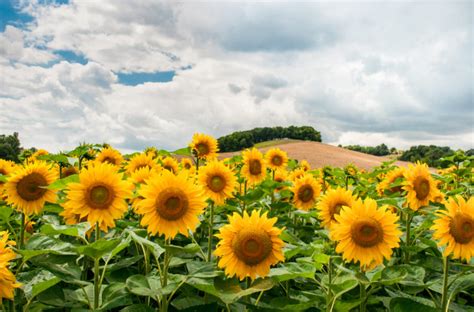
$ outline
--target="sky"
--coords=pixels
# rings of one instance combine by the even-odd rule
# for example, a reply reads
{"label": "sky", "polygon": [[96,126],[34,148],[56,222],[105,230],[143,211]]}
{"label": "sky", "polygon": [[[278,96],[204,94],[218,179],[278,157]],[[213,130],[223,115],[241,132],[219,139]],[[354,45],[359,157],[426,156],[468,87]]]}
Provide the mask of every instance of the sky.
{"label": "sky", "polygon": [[178,1],[80,0],[0,0],[0,134],[19,133],[22,146],[44,148],[52,152],[71,149],[81,142],[98,143],[106,142],[125,152],[141,150],[148,146],[174,150],[187,145],[196,131],[219,137],[235,131],[267,126],[309,125],[320,131],[324,143],[348,145],[354,144],[375,146],[382,143],[402,149],[415,145],[430,144],[466,149],[474,148],[473,1],[346,1],[294,2]]}

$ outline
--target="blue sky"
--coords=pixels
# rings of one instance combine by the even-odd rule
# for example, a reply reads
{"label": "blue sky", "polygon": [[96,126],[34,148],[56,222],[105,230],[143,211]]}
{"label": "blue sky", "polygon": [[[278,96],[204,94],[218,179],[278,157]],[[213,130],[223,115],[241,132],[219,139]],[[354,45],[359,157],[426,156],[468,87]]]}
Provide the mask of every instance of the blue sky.
{"label": "blue sky", "polygon": [[241,2],[176,4],[172,2],[151,0],[136,2],[107,0],[95,1],[0,1],[0,65],[2,88],[0,92],[0,133],[19,132],[23,145],[56,150],[72,148],[79,142],[108,142],[125,151],[138,150],[151,145],[171,149],[186,145],[194,132],[205,132],[217,137],[236,131],[261,126],[311,125],[322,132],[324,142],[334,144],[388,145],[403,148],[420,144],[448,145],[457,148],[472,148],[474,118],[472,76],[472,2],[399,2],[309,3],[271,2],[261,3]]}

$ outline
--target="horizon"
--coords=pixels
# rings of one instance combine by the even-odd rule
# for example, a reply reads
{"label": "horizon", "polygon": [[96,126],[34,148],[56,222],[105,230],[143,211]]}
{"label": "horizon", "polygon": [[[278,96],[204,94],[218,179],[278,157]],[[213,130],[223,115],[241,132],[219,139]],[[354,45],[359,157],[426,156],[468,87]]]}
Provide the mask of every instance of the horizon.
{"label": "horizon", "polygon": [[126,1],[8,0],[0,3],[0,111],[0,135],[18,132],[22,146],[55,151],[72,149],[80,142],[107,142],[120,151],[139,151],[150,145],[174,151],[187,145],[196,131],[218,138],[233,132],[268,126],[308,125],[321,132],[323,143],[334,145],[388,146],[403,150],[419,145],[448,146],[454,150],[474,148],[474,109],[472,77],[473,3],[469,1],[444,2],[416,2],[295,3],[205,2],[175,3],[149,0],[133,4]]}

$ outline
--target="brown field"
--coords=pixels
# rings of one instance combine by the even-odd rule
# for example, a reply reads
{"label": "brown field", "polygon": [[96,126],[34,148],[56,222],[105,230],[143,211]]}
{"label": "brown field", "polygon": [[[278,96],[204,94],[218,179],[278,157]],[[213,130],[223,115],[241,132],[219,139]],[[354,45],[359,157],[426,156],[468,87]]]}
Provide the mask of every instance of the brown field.
{"label": "brown field", "polygon": [[[351,163],[360,168],[370,169],[381,164],[382,162],[390,160],[389,156],[379,157],[349,150],[335,146],[317,142],[300,141],[298,142],[290,142],[282,144],[278,144],[271,146],[259,148],[260,151],[265,152],[271,148],[277,147],[287,152],[289,157],[300,161],[306,159],[310,164],[312,168],[318,168],[326,165],[338,167],[342,167]],[[231,152],[229,153],[221,153],[219,158],[221,159],[235,155],[241,152]],[[406,166],[408,162],[398,161],[394,164],[401,166]]]}

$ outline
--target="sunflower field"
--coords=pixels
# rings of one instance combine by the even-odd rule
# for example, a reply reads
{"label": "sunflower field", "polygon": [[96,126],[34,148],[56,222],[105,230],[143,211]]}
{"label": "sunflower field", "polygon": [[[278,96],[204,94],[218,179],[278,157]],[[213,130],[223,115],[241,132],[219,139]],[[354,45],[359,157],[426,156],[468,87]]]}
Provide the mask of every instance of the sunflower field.
{"label": "sunflower field", "polygon": [[124,155],[110,146],[83,144],[68,152],[53,154],[40,150],[18,164],[0,159],[0,298],[2,311],[359,311],[474,311],[474,238],[473,157],[456,154],[442,160],[452,166],[438,171],[420,163],[398,168],[390,161],[368,171],[349,165],[344,168],[312,168],[308,162],[289,159],[284,151],[274,147],[263,154],[254,147],[230,158],[219,159],[217,140],[204,134],[195,134],[189,147],[171,153],[153,148],[130,155]]}

